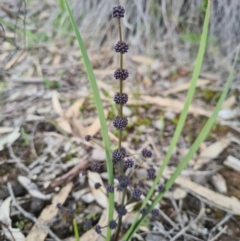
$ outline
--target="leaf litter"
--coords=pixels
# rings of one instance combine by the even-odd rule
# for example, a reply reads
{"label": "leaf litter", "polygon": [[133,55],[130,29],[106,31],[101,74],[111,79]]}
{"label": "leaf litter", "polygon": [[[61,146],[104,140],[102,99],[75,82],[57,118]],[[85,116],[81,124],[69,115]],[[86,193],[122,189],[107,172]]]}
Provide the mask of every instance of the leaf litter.
{"label": "leaf litter", "polygon": [[[56,204],[60,202],[66,206],[72,206],[79,210],[75,215],[79,217],[78,224],[82,227],[88,213],[83,212],[89,207],[98,207],[103,213],[94,220],[103,226],[107,224],[107,203],[105,185],[107,181],[100,175],[107,172],[104,167],[99,175],[89,171],[90,164],[95,158],[96,147],[85,143],[83,139],[85,134],[91,134],[101,144],[100,128],[83,68],[76,45],[69,46],[64,39],[54,39],[54,31],[51,24],[47,24],[46,32],[52,40],[36,43],[37,51],[33,48],[23,53],[19,52],[7,59],[8,52],[13,46],[5,40],[0,57],[4,64],[3,68],[6,85],[0,89],[4,94],[1,105],[0,147],[1,153],[0,166],[1,186],[0,190],[1,210],[0,220],[6,224],[16,226],[16,215],[11,210],[11,199],[4,189],[7,181],[19,182],[27,189],[28,193],[17,194],[17,201],[29,212],[28,203],[34,198],[52,200],[50,205],[44,203],[41,213],[35,213],[36,217],[50,225],[52,219],[57,216]],[[174,232],[180,232],[182,222],[188,229],[187,234],[202,238],[206,238],[196,230],[204,230],[206,220],[218,220],[220,224],[225,214],[240,215],[239,206],[239,192],[233,192],[232,178],[239,174],[239,134],[240,130],[239,115],[239,100],[237,94],[231,91],[217,119],[217,126],[229,126],[227,133],[220,137],[220,133],[216,132],[203,143],[203,147],[176,181],[174,186],[160,204],[162,212],[170,217],[177,226]],[[132,55],[128,62],[133,74],[133,81],[126,84],[126,89],[130,90],[129,100],[131,114],[129,118],[132,125],[124,141],[123,145],[131,155],[143,147],[147,140],[157,152],[157,158],[145,163],[138,173],[144,173],[150,164],[157,170],[168,147],[178,116],[183,106],[185,93],[189,85],[188,75],[192,70],[186,66],[171,66],[158,57],[152,58],[142,55]],[[109,62],[105,52],[91,49],[93,62],[105,109],[105,116],[111,119],[112,113],[112,101],[110,97],[115,93],[116,87],[112,85],[112,74],[115,60]],[[211,102],[203,102],[200,90],[209,89],[221,90],[215,74],[203,72],[197,84],[196,97],[190,109],[188,119],[198,126],[202,118],[209,117],[214,106]],[[45,240],[48,234],[34,223],[22,217],[24,225],[23,230],[15,229],[16,240],[20,240],[27,233],[27,240],[34,240],[36,236],[41,240]],[[164,174],[165,179],[179,162],[191,143],[187,138],[194,133],[183,133],[168,168]],[[165,237],[172,234],[167,231],[169,220],[162,218],[141,228],[142,231],[160,230]],[[40,3],[39,8],[46,9],[41,16],[30,9],[29,16],[33,15],[43,24],[50,20],[51,10],[55,3],[47,9],[45,3]],[[196,203],[201,202],[211,211],[211,215],[205,210],[200,222],[196,222],[194,227],[188,226],[193,218],[197,218],[202,212]],[[136,213],[138,203],[128,206],[129,212],[124,221],[126,225]],[[88,231],[82,230],[81,240],[99,239],[92,230]],[[112,128],[109,120],[109,135],[113,145],[117,143],[118,137]],[[146,113],[150,123],[139,123],[138,117]],[[215,236],[220,232],[213,228],[218,224],[214,221],[208,223]],[[99,190],[94,190],[92,180],[100,182],[103,187]],[[225,223],[234,230],[233,220],[240,216],[234,216]],[[37,24],[32,21],[27,27],[37,32]],[[231,229],[226,227],[224,235],[231,239]],[[14,165],[19,162],[31,171],[27,174],[20,165]],[[71,229],[62,236],[65,238],[73,236]],[[88,170],[88,176],[81,180],[81,172]],[[162,119],[160,131],[153,123],[157,122]],[[177,206],[171,205],[171,196],[178,202]],[[2,226],[3,233],[11,240],[8,231]],[[22,128],[29,143],[25,146]],[[7,30],[7,36],[14,36],[14,32]],[[173,118],[167,118],[169,113],[174,113]],[[240,186],[239,180],[235,180],[234,185]],[[224,215],[219,217],[219,211],[224,211]],[[139,240],[143,239],[144,235],[138,234]],[[134,126],[141,125],[140,132]],[[196,210],[190,205],[194,201]],[[219,228],[225,228],[224,223]],[[120,195],[115,198],[121,199]]]}

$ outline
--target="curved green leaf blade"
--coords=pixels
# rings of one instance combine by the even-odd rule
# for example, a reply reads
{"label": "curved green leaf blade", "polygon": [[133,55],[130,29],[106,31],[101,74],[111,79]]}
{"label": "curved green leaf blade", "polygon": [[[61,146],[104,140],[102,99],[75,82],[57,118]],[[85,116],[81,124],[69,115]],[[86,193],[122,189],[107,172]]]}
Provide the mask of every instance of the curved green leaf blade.
{"label": "curved green leaf blade", "polygon": [[[113,185],[113,165],[111,159],[110,147],[110,143],[108,135],[108,130],[105,117],[102,103],[98,87],[91,63],[88,56],[85,46],[72,13],[67,0],[64,0],[65,2],[69,17],[74,31],[82,54],[82,56],[90,84],[94,96],[94,100],[97,111],[99,117],[101,128],[101,132],[105,148],[106,160],[108,175],[108,182]],[[108,220],[112,220],[113,218],[114,206],[114,194],[110,193],[109,196],[109,201]],[[110,240],[111,236],[111,231],[108,227],[107,236],[107,240],[111,241]]]}
{"label": "curved green leaf blade", "polygon": [[[181,161],[175,171],[166,183],[164,193],[158,194],[158,195],[154,200],[149,208],[149,212],[150,211],[160,202],[164,195],[167,190],[169,190],[175,181],[182,171],[187,165],[190,160],[196,152],[198,149],[201,143],[202,143],[209,133],[215,121],[225,99],[226,99],[228,91],[229,91],[233,77],[233,74],[238,55],[238,51],[237,50],[235,57],[234,63],[226,84],[224,89],[216,106],[211,116],[208,120],[206,124],[204,126],[202,130],[186,155]],[[133,234],[138,228],[143,221],[145,217],[142,217],[141,219],[137,221],[132,232],[128,237],[127,235],[127,239],[124,238],[124,240],[129,240]]]}
{"label": "curved green leaf blade", "polygon": [[[178,124],[174,133],[174,135],[170,144],[170,146],[166,155],[164,158],[163,163],[156,177],[152,186],[143,202],[141,208],[144,208],[152,195],[160,179],[165,168],[169,162],[170,159],[172,155],[172,153],[178,141],[183,127],[188,113],[188,110],[192,101],[196,87],[196,85],[200,72],[202,64],[206,46],[208,31],[209,22],[210,16],[210,1],[209,3],[206,12],[204,22],[202,34],[199,49],[193,74],[191,81],[191,84],[187,94],[186,101],[185,99],[184,107],[181,113]],[[124,238],[129,238],[130,233],[133,233],[134,227],[140,215],[139,212],[133,222],[133,223]],[[128,240],[130,239],[125,239]]]}

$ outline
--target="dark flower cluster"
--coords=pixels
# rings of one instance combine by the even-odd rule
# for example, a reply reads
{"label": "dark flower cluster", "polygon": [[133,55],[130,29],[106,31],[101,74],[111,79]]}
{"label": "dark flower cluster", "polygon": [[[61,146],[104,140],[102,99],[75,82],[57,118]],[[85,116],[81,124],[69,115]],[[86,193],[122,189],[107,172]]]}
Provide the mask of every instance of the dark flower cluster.
{"label": "dark flower cluster", "polygon": [[99,163],[93,162],[95,163],[92,163],[91,167],[92,171],[99,171],[101,167]]}
{"label": "dark flower cluster", "polygon": [[142,193],[139,189],[135,188],[134,190],[133,188],[132,194],[133,198],[137,200],[140,200],[140,198],[142,194]]}
{"label": "dark flower cluster", "polygon": [[132,159],[128,159],[124,161],[124,168],[128,169],[133,167],[134,165],[134,161]]}
{"label": "dark flower cluster", "polygon": [[102,227],[100,225],[96,225],[94,229],[97,234],[101,234],[102,232]]}
{"label": "dark flower cluster", "polygon": [[114,193],[114,186],[112,184],[108,184],[106,187],[107,193]]}
{"label": "dark flower cluster", "polygon": [[152,152],[151,151],[147,149],[143,149],[142,152],[141,152],[143,157],[147,158],[151,158],[152,156]]}
{"label": "dark flower cluster", "polygon": [[116,163],[120,161],[125,158],[126,154],[126,152],[125,148],[122,147],[120,150],[120,151],[117,149],[113,151],[112,156],[112,160],[115,164]]}
{"label": "dark flower cluster", "polygon": [[118,5],[114,7],[113,6],[112,17],[115,18],[123,18],[124,16],[125,10],[122,6]]}
{"label": "dark flower cluster", "polygon": [[128,70],[124,69],[120,69],[118,68],[114,73],[114,75],[115,79],[124,80],[126,80],[128,78],[129,74]]}
{"label": "dark flower cluster", "polygon": [[92,136],[90,135],[86,135],[85,138],[85,139],[88,143],[92,138]]}
{"label": "dark flower cluster", "polygon": [[127,53],[127,52],[129,48],[129,47],[125,42],[121,42],[119,41],[115,46],[114,48],[117,53],[119,53],[123,54]]}
{"label": "dark flower cluster", "polygon": [[93,228],[92,227],[92,219],[91,221],[90,219],[86,221],[84,227],[86,230]]}
{"label": "dark flower cluster", "polygon": [[117,92],[114,97],[114,102],[119,105],[123,105],[127,103],[128,99],[128,95],[124,93],[120,94],[121,93]]}
{"label": "dark flower cluster", "polygon": [[131,184],[131,180],[130,177],[126,176],[123,177],[122,175],[119,175],[116,177],[118,181],[121,188],[126,188]]}
{"label": "dark flower cluster", "polygon": [[154,180],[156,176],[155,173],[156,175],[156,170],[152,167],[151,168],[147,170],[147,175],[148,179],[153,180]]}
{"label": "dark flower cluster", "polygon": [[127,211],[124,205],[115,204],[115,208],[119,216],[123,216],[127,214]]}
{"label": "dark flower cluster", "polygon": [[159,209],[154,208],[151,212],[153,218],[154,218],[158,217],[160,213],[159,210]]}
{"label": "dark flower cluster", "polygon": [[94,187],[96,188],[94,189],[99,189],[102,185],[98,182],[96,183],[95,183]]}
{"label": "dark flower cluster", "polygon": [[140,212],[142,215],[142,216],[146,216],[148,213],[148,209],[149,208],[145,207],[141,209]]}
{"label": "dark flower cluster", "polygon": [[114,118],[113,125],[117,130],[121,130],[125,128],[126,127],[128,123],[128,119],[126,117],[122,117],[122,118],[118,116],[117,116]]}
{"label": "dark flower cluster", "polygon": [[164,185],[160,184],[159,183],[158,190],[161,194],[162,193],[166,190],[165,189]]}
{"label": "dark flower cluster", "polygon": [[108,225],[110,229],[116,229],[117,225],[117,222],[115,220],[111,220],[109,223],[109,225]]}

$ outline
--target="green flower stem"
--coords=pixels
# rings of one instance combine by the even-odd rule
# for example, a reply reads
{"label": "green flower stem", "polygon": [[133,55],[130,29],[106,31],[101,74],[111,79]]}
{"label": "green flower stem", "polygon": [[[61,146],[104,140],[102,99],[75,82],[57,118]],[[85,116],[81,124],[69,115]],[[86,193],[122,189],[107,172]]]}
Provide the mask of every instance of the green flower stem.
{"label": "green flower stem", "polygon": [[[118,221],[117,228],[115,236],[115,241],[118,241],[118,236],[119,238],[120,231],[122,224],[122,216],[119,216]],[[119,17],[118,19],[118,27],[119,37],[119,41],[122,42],[122,37],[121,22]],[[118,164],[118,168],[119,172],[123,177],[124,175],[124,170],[122,161],[121,160]],[[122,130],[119,130],[119,139],[118,148],[119,152],[121,150],[122,138]],[[122,95],[123,91],[123,82],[120,78],[119,83],[120,95]],[[124,69],[123,68],[123,55],[124,54],[120,53],[120,70]],[[119,117],[122,118],[123,116],[123,106],[121,105],[119,105]],[[121,205],[124,205],[124,202],[126,194],[126,189],[124,189],[122,198]]]}
{"label": "green flower stem", "polygon": [[77,223],[75,217],[73,220],[73,227],[74,231],[75,241],[80,241],[78,229]]}

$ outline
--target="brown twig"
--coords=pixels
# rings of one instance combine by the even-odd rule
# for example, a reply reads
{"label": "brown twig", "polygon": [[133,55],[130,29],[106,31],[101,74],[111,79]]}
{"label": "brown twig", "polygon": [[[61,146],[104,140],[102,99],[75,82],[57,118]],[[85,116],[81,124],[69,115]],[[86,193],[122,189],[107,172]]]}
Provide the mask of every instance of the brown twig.
{"label": "brown twig", "polygon": [[1,221],[0,222],[0,223],[3,227],[7,229],[10,234],[13,241],[16,241],[11,231],[8,226],[9,225],[7,225]]}
{"label": "brown twig", "polygon": [[15,196],[13,192],[12,186],[8,181],[7,185],[8,191],[12,199],[13,204],[23,216],[30,220],[34,223],[40,227],[47,233],[55,240],[57,241],[61,241],[47,226],[43,224],[35,217],[30,213],[26,212],[18,203],[16,200]]}
{"label": "brown twig", "polygon": [[51,187],[55,187],[58,186],[64,182],[64,183],[68,183],[69,182],[77,175],[78,175],[81,170],[85,170],[90,164],[89,162],[85,161],[80,161],[79,163],[68,172],[62,176],[57,178],[51,183]]}

